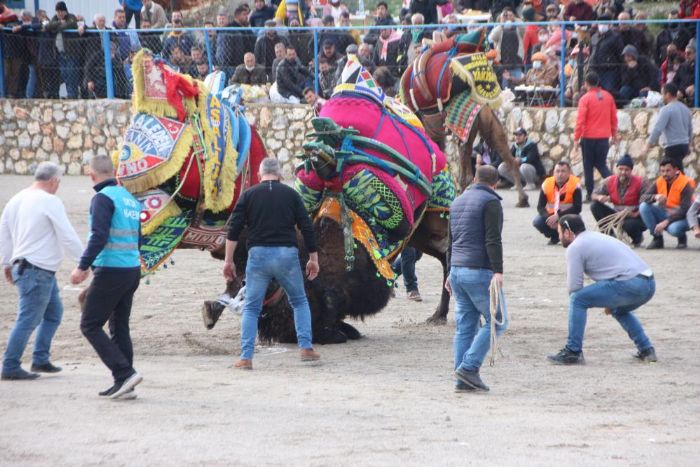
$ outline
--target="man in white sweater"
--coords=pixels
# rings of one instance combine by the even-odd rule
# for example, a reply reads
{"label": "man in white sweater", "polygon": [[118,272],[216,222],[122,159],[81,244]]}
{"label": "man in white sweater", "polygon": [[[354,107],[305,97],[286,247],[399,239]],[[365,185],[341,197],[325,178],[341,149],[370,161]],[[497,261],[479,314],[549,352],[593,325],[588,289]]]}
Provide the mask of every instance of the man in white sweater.
{"label": "man in white sweater", "polygon": [[[579,215],[571,214],[560,217],[558,224],[559,234],[563,246],[567,249],[566,253],[568,288],[570,296],[569,307],[568,337],[566,346],[558,353],[547,357],[552,363],[569,365],[584,363],[582,348],[588,308],[604,308],[606,312],[614,317],[633,341],[638,350],[636,358],[644,362],[657,362],[655,351],[639,320],[633,312],[652,298],[656,287],[653,272],[645,262],[625,244],[614,238],[598,232],[586,231],[584,222]],[[595,282],[584,287],[584,274]]]}
{"label": "man in white sweater", "polygon": [[[62,369],[50,363],[50,348],[53,337],[61,321],[63,309],[55,274],[65,254],[77,261],[82,254],[83,246],[75,230],[69,221],[63,203],[55,194],[59,187],[62,173],[61,167],[51,162],[42,162],[36,170],[34,183],[14,196],[7,204],[0,218],[0,255],[6,280],[17,287],[19,294],[19,308],[16,322],[10,334],[4,357],[1,376],[1,380],[24,380],[35,379],[39,376],[37,372],[56,373]],[[32,360],[31,373],[21,368],[21,358],[31,334],[38,327]]]}

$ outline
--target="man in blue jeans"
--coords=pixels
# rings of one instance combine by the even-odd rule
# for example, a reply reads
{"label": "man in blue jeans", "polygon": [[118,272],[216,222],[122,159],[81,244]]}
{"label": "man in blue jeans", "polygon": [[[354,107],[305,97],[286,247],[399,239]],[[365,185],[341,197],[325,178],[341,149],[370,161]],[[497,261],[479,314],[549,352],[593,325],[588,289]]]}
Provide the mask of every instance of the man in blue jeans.
{"label": "man in blue jeans", "polygon": [[415,271],[415,264],[422,256],[423,253],[412,247],[405,247],[400,256],[392,265],[392,269],[396,275],[403,275],[403,280],[407,295],[407,298],[412,301],[421,302],[422,298],[419,292],[418,285],[418,280]]}
{"label": "man in blue jeans", "polygon": [[[559,221],[558,229],[562,244],[566,249],[568,287],[570,296],[569,307],[568,337],[566,346],[557,354],[549,355],[548,358],[552,363],[568,365],[585,363],[582,348],[588,308],[605,308],[606,314],[612,315],[627,333],[634,343],[638,350],[635,357],[644,362],[657,362],[655,351],[639,320],[633,312],[652,298],[656,287],[653,273],[649,266],[626,245],[617,239],[601,233],[586,231],[585,225],[580,215],[565,215]],[[596,282],[584,288],[584,274]]]}
{"label": "man in blue jeans", "polygon": [[[479,166],[476,172],[475,184],[456,199],[450,209],[450,232],[451,244],[449,250],[450,273],[445,284],[446,289],[455,297],[457,308],[455,313],[456,327],[453,349],[457,392],[470,391],[489,391],[489,387],[481,380],[479,371],[490,348],[491,330],[490,295],[489,288],[491,284],[501,287],[503,279],[503,259],[501,235],[503,223],[501,199],[494,190],[498,180],[498,172],[492,165]],[[499,336],[507,329],[504,307],[496,315],[496,332]],[[481,316],[486,322],[480,327]]]}
{"label": "man in blue jeans", "polygon": [[[62,370],[50,362],[50,348],[53,337],[62,319],[63,309],[55,274],[64,256],[64,251],[72,258],[78,260],[82,251],[81,241],[68,219],[63,203],[55,194],[60,184],[62,169],[52,162],[42,162],[36,169],[34,183],[11,198],[3,211],[0,221],[0,255],[6,280],[17,287],[19,294],[19,308],[16,322],[10,334],[3,362],[1,378],[5,380],[31,380],[40,376],[36,372],[55,373]],[[35,329],[37,330],[30,373],[20,367],[21,358],[30,337]]]}
{"label": "man in blue jeans", "polygon": [[312,349],[312,338],[311,315],[304,287],[304,280],[300,266],[295,225],[301,231],[309,257],[306,267],[306,276],[312,281],[319,273],[317,246],[313,226],[299,194],[293,189],[280,182],[281,172],[278,160],[270,156],[262,161],[260,168],[260,183],[244,192],[236,204],[231,218],[226,244],[226,250],[223,274],[228,281],[233,280],[236,274],[233,257],[241,232],[247,227],[247,239],[248,257],[245,274],[246,282],[246,292],[241,324],[241,356],[234,368],[251,370],[259,317],[269,282],[275,279],[285,291],[293,310],[301,361],[315,361],[320,359],[320,355]]}

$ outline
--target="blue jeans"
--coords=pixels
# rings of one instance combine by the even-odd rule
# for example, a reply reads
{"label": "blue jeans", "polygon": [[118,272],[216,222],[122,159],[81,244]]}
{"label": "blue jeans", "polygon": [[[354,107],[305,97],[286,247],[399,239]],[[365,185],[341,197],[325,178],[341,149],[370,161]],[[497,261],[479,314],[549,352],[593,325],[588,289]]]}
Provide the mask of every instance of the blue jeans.
{"label": "blue jeans", "polygon": [[270,281],[274,278],[282,286],[293,309],[295,325],[299,347],[305,349],[312,348],[311,314],[304,287],[304,280],[299,260],[297,247],[252,247],[248,252],[248,259],[246,269],[246,291],[241,326],[241,359],[252,359],[258,326],[258,321],[266,291]]}
{"label": "blue jeans", "polygon": [[[457,306],[455,314],[456,328],[453,346],[455,370],[461,367],[469,371],[476,371],[481,367],[490,347],[490,305],[489,286],[494,273],[489,269],[475,269],[463,267],[452,267],[450,271],[450,282]],[[503,335],[508,326],[507,315],[505,321],[502,317],[503,307],[498,313],[497,318],[504,323],[496,326],[497,336]],[[484,326],[480,327],[480,319],[483,315],[485,322]]]}
{"label": "blue jeans", "polygon": [[29,339],[34,330],[38,327],[35,342],[32,363],[39,365],[49,362],[51,342],[61,321],[63,313],[63,308],[55,275],[45,271],[26,268],[20,277],[17,264],[12,267],[12,275],[19,293],[19,302],[17,320],[10,334],[7,347],[4,356],[2,374],[12,374],[20,369],[21,359]]}
{"label": "blue jeans", "polygon": [[587,308],[610,308],[613,316],[632,339],[639,351],[643,351],[653,346],[644,332],[643,327],[633,311],[649,301],[654,295],[656,286],[653,278],[638,277],[627,280],[610,280],[600,281],[585,287],[575,292],[570,295],[568,332],[569,332],[566,348],[577,353],[582,350],[583,340],[587,318]]}
{"label": "blue jeans", "polygon": [[[654,229],[658,223],[668,218],[666,210],[656,205],[645,202],[640,204],[640,215],[644,223],[654,236]],[[678,237],[682,237],[690,228],[686,218],[670,223],[666,229],[671,236]]]}
{"label": "blue jeans", "polygon": [[416,291],[418,290],[418,280],[415,271],[415,264],[422,257],[422,253],[414,248],[410,247],[405,247],[400,256],[392,265],[392,269],[396,275],[403,275],[403,281],[407,292]]}
{"label": "blue jeans", "polygon": [[79,62],[76,58],[68,57],[63,53],[59,53],[59,67],[61,78],[66,86],[67,97],[70,99],[77,99],[79,96],[80,72],[80,67]]}

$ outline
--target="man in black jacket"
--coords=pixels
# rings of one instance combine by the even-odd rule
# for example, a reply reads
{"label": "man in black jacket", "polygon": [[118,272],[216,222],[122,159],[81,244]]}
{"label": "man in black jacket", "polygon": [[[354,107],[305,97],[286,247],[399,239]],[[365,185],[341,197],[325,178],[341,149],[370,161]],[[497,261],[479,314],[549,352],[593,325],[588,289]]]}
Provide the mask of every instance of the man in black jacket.
{"label": "man in black jacket", "polygon": [[[511,148],[511,154],[515,157],[519,164],[519,171],[523,184],[535,189],[539,180],[545,176],[545,170],[542,164],[537,144],[529,139],[527,132],[524,128],[518,128],[514,133],[515,143]],[[500,176],[512,184],[515,184],[509,168],[505,162],[501,162],[498,166],[498,171]]]}
{"label": "man in black jacket", "polygon": [[[612,94],[616,93],[620,85],[620,70],[622,51],[624,46],[619,34],[610,28],[609,24],[599,24],[598,31],[592,38],[592,52],[589,62],[589,70],[594,71],[599,75],[601,87]],[[603,20],[611,20],[605,14],[598,19]]]}
{"label": "man in black jacket", "polygon": [[692,106],[694,97],[695,73],[695,66],[696,48],[694,44],[689,43],[685,50],[686,57],[686,61],[680,66],[673,79],[673,83],[678,87],[680,95],[678,96],[687,104]]}
{"label": "man in black jacket", "polygon": [[75,99],[79,97],[79,89],[81,77],[80,62],[80,58],[83,52],[77,40],[77,33],[71,32],[64,32],[70,30],[76,30],[78,26],[76,16],[68,12],[65,2],[59,1],[55,6],[56,14],[45,28],[46,31],[56,35],[55,45],[58,52],[58,59],[61,78],[66,86],[67,97],[70,99]]}
{"label": "man in black jacket", "polygon": [[263,85],[267,83],[267,76],[264,68],[256,63],[254,54],[249,52],[244,55],[244,64],[239,65],[236,69],[232,77],[229,81],[229,84]]}
{"label": "man in black jacket", "polygon": [[287,45],[287,40],[277,34],[276,30],[271,28],[277,27],[274,20],[270,20],[265,25],[266,29],[264,34],[258,38],[255,44],[254,51],[257,63],[264,66],[268,75],[272,75],[272,65],[275,58],[275,45],[280,42],[281,42]]}
{"label": "man in black jacket", "polygon": [[313,78],[307,68],[298,62],[296,51],[293,47],[287,47],[286,52],[286,58],[278,65],[277,74],[277,90],[281,96],[289,100],[291,96],[300,101],[303,97],[303,89],[311,84]]}
{"label": "man in black jacket", "polygon": [[248,256],[245,274],[246,284],[245,300],[241,323],[241,356],[234,368],[251,370],[259,317],[269,282],[274,278],[284,290],[293,310],[301,361],[315,361],[320,359],[320,355],[312,349],[312,331],[310,310],[304,287],[304,281],[299,260],[296,227],[301,231],[309,257],[306,267],[306,275],[310,281],[315,279],[319,272],[317,245],[313,226],[299,194],[293,189],[280,182],[281,172],[278,160],[270,157],[263,160],[260,167],[260,183],[244,192],[236,204],[231,217],[226,243],[226,250],[223,273],[225,278],[230,281],[234,279],[237,273],[233,260],[234,252],[243,229],[248,228],[247,242]]}
{"label": "man in black jacket", "polygon": [[[216,62],[219,67],[230,69],[242,63],[245,53],[253,51],[256,46],[256,37],[250,30],[244,30],[232,32],[225,30],[217,31],[216,50]],[[242,28],[248,26],[248,9],[241,5],[234,10],[234,20],[226,25],[225,22],[228,18],[225,11],[220,11],[217,17],[217,26],[225,26],[231,28]]]}
{"label": "man in black jacket", "polygon": [[650,91],[659,91],[659,71],[649,58],[639,55],[637,50],[634,45],[627,45],[623,50],[623,57],[625,64],[622,70],[621,77],[621,87],[619,93],[619,101],[624,105],[634,98],[644,95]]}

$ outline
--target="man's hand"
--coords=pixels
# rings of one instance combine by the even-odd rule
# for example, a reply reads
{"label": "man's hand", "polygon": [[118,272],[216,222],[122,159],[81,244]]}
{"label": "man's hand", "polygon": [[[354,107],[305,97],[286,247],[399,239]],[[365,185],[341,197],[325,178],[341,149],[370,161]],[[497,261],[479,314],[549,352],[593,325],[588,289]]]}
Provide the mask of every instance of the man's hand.
{"label": "man's hand", "polygon": [[492,283],[496,285],[501,288],[503,287],[503,274],[501,273],[494,273],[492,279]]}
{"label": "man's hand", "polygon": [[655,226],[654,233],[658,235],[663,233],[666,228],[667,228],[669,224],[669,220],[664,220],[660,222]]}
{"label": "man's hand", "polygon": [[654,196],[655,201],[660,204],[665,204],[667,199],[665,195],[659,194],[658,194]]}
{"label": "man's hand", "polygon": [[622,139],[622,138],[621,134],[617,133],[611,137],[611,140],[612,144],[619,144]]}
{"label": "man's hand", "polygon": [[594,200],[599,202],[602,203],[607,203],[611,200],[610,196],[606,195],[594,195],[593,198]]}
{"label": "man's hand", "polygon": [[642,154],[648,154],[651,149],[651,145],[649,143],[645,143],[645,144],[642,149]]}
{"label": "man's hand", "polygon": [[4,273],[6,281],[11,284],[14,285],[14,281],[12,275],[12,270],[11,266],[6,266],[4,269]]}
{"label": "man's hand", "polygon": [[232,281],[235,279],[236,275],[236,269],[234,264],[231,260],[231,262],[225,261],[224,264],[223,271],[223,275],[227,281]]}
{"label": "man's hand", "polygon": [[559,218],[558,214],[555,213],[550,216],[546,219],[546,224],[552,229],[556,229]]}
{"label": "man's hand", "polygon": [[317,260],[315,260],[309,259],[309,260],[306,265],[306,275],[308,279],[308,280],[312,280],[316,278],[318,276],[320,269],[319,265]]}
{"label": "man's hand", "polygon": [[72,272],[70,278],[70,280],[71,284],[76,285],[82,283],[89,275],[89,270],[82,270],[76,267]]}
{"label": "man's hand", "polygon": [[15,33],[20,32],[22,28],[23,27],[19,25],[12,27],[12,32]]}
{"label": "man's hand", "polygon": [[87,84],[87,89],[91,92],[95,92],[95,83],[93,81],[89,81]]}
{"label": "man's hand", "polygon": [[450,277],[449,275],[445,281],[445,282],[444,286],[450,295],[452,295],[452,289],[450,281]]}

